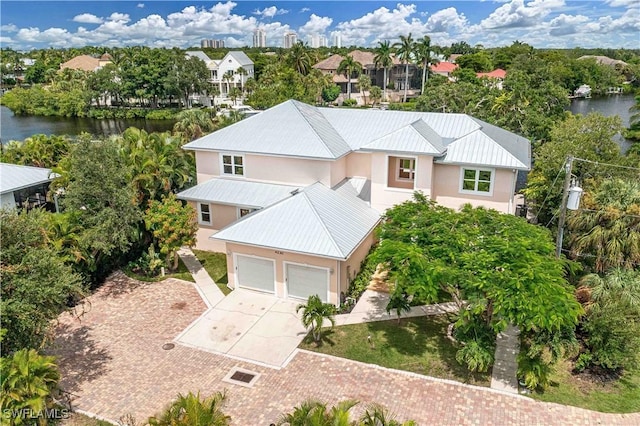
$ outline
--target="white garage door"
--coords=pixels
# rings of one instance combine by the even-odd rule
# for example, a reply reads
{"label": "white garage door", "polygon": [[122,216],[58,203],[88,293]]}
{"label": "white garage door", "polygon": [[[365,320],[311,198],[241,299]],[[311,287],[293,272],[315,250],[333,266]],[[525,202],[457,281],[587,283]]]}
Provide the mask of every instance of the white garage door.
{"label": "white garage door", "polygon": [[329,272],[327,269],[293,264],[286,264],[287,289],[289,297],[301,298],[306,300],[310,295],[318,295],[323,302],[327,302],[328,292]]}
{"label": "white garage door", "polygon": [[270,259],[252,257],[240,255],[236,255],[236,272],[238,285],[242,287],[271,293],[275,293],[275,274],[274,269],[275,261]]}

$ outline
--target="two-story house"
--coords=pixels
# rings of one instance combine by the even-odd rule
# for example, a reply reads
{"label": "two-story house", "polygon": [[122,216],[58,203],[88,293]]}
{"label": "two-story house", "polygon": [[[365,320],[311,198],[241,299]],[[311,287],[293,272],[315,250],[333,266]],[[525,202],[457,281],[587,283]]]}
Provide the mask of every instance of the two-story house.
{"label": "two-story house", "polygon": [[4,163],[0,163],[0,208],[7,209],[25,209],[30,210],[31,208],[53,206],[49,197],[49,186],[52,180],[59,176],[50,169],[44,168]]}
{"label": "two-story house", "polygon": [[[235,87],[243,89],[246,82],[249,78],[255,78],[254,71],[254,62],[242,51],[230,51],[220,60],[212,60],[203,51],[187,51],[187,55],[198,58],[205,62],[210,73],[210,82],[219,88],[220,97],[226,98],[230,90]],[[202,104],[208,106],[213,105],[212,101],[203,99]]]}
{"label": "two-story house", "polygon": [[441,204],[455,209],[468,202],[512,214],[517,171],[530,169],[530,143],[527,139],[464,114],[452,114],[356,109],[319,108],[291,100],[185,145],[185,149],[195,151],[198,185],[177,195],[197,208],[199,222],[198,245],[205,249],[211,238],[227,256],[229,285],[257,290],[281,296],[304,299],[316,293],[324,300],[338,305],[373,243],[373,231],[386,209],[410,199],[416,190]]}

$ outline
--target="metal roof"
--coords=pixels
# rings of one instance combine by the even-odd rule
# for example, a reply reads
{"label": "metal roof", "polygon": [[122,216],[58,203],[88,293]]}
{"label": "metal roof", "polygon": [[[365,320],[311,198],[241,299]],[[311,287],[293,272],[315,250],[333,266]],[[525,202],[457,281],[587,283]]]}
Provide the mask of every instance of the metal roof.
{"label": "metal roof", "polygon": [[417,121],[390,133],[360,148],[362,150],[390,152],[415,153],[420,154],[438,155],[444,153],[444,148],[441,137],[422,120]]}
{"label": "metal roof", "polygon": [[184,149],[204,149],[218,151],[252,153],[321,159],[338,159],[351,151],[350,147],[319,111],[315,107],[296,101],[290,100],[269,109],[260,114],[255,115],[184,145]]}
{"label": "metal roof", "polygon": [[0,163],[0,193],[4,194],[51,181],[60,175],[52,173],[51,169],[27,166],[4,163]]}
{"label": "metal roof", "polygon": [[176,194],[178,198],[183,200],[205,202],[249,207],[256,208],[263,208],[283,199],[288,196],[299,187],[286,185],[271,184],[234,179],[215,178]]}
{"label": "metal roof", "polygon": [[476,131],[463,137],[448,145],[446,155],[442,158],[436,160],[436,162],[446,164],[462,164],[506,168],[511,168],[521,170],[528,170],[529,166],[521,161],[488,135],[482,131]]}
{"label": "metal roof", "polygon": [[242,66],[248,65],[252,65],[254,64],[252,60],[242,51],[229,51],[225,57],[226,59],[226,56],[231,56]]}
{"label": "metal roof", "polygon": [[[185,149],[250,153],[329,160],[335,160],[353,151],[378,151],[412,153],[440,156],[439,162],[458,162],[459,158],[478,159],[479,164],[507,168],[530,169],[531,158],[529,140],[510,132],[464,114],[436,113],[363,109],[318,108],[293,100],[289,100],[254,116],[212,133],[185,145]],[[488,142],[484,137],[466,137],[478,131],[502,148],[480,154],[485,145],[479,146],[473,145]]]}
{"label": "metal roof", "polygon": [[202,51],[188,51],[184,53],[188,56],[197,58],[205,62],[206,63],[208,63],[212,60]]}
{"label": "metal roof", "polygon": [[329,188],[318,182],[307,187],[295,194],[269,207],[246,216],[215,234],[210,238],[239,243],[338,259],[347,259],[350,255],[370,233],[380,220],[380,214],[358,198],[345,192],[340,193]]}
{"label": "metal roof", "polygon": [[355,196],[366,202],[370,205],[371,197],[371,182],[369,179],[362,177],[353,177],[351,178],[346,178],[334,186],[332,189],[341,194],[352,197]]}

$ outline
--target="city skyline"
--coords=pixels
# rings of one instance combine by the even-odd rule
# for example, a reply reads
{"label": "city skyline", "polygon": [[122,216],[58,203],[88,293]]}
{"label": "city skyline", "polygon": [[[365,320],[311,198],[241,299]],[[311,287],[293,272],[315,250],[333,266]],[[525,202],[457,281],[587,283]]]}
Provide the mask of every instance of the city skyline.
{"label": "city skyline", "polygon": [[[542,48],[600,47],[623,48],[640,48],[640,1],[634,0],[571,1],[567,0],[431,1],[406,2],[356,1],[333,2],[260,1],[192,2],[136,1],[101,2],[91,1],[21,1],[3,0],[0,18],[0,43],[2,47],[16,49],[81,47],[86,45],[115,47],[137,45],[157,47],[199,47],[201,39],[221,39],[228,48],[252,46],[254,31],[259,28],[266,32],[266,46],[283,47],[286,33],[297,33],[297,40],[308,40],[313,37],[324,37],[333,45],[337,32],[342,46],[372,47],[382,40],[397,41],[400,35],[411,33],[416,38],[429,34],[433,44],[445,46],[460,41],[491,47],[508,45],[517,40]],[[25,4],[34,12],[25,14]]]}

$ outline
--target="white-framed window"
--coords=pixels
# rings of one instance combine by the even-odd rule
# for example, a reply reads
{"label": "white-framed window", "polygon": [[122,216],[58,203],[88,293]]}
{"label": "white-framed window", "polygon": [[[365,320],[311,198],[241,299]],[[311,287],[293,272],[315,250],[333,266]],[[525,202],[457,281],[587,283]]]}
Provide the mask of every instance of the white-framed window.
{"label": "white-framed window", "polygon": [[198,203],[198,213],[199,223],[202,224],[211,225],[211,217],[210,204],[206,203]]}
{"label": "white-framed window", "polygon": [[239,207],[238,210],[238,218],[241,218],[255,211],[255,209]]}
{"label": "white-framed window", "polygon": [[229,175],[240,176],[244,176],[244,155],[232,155],[222,154],[222,174]]}
{"label": "white-framed window", "polygon": [[398,158],[397,177],[400,180],[409,180],[413,181],[415,178],[415,159],[411,158]]}
{"label": "white-framed window", "polygon": [[482,195],[492,195],[494,175],[495,174],[493,169],[480,169],[463,167],[461,170],[461,177],[460,192],[465,193],[470,193]]}

